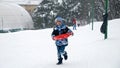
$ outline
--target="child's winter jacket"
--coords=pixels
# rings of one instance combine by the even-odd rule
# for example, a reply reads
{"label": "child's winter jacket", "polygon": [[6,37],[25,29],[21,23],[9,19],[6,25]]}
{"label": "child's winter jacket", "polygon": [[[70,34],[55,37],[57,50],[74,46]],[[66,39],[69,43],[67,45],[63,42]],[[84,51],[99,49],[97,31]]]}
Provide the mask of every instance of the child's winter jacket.
{"label": "child's winter jacket", "polygon": [[[65,25],[63,24],[59,26],[55,26],[52,33],[52,37],[62,34],[68,33],[69,32],[73,32]],[[55,42],[57,46],[68,45],[68,39],[66,38],[67,39],[57,40],[55,41],[57,42]]]}

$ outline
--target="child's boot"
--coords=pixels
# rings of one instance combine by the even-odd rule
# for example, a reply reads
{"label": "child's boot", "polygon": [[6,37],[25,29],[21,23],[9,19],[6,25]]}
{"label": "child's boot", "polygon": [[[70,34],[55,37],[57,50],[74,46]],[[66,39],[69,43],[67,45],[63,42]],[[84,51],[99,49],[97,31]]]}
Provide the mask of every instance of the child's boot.
{"label": "child's boot", "polygon": [[63,55],[65,60],[69,59],[68,58],[67,52],[66,51]]}
{"label": "child's boot", "polygon": [[59,58],[58,61],[57,65],[63,64],[62,63],[63,58]]}

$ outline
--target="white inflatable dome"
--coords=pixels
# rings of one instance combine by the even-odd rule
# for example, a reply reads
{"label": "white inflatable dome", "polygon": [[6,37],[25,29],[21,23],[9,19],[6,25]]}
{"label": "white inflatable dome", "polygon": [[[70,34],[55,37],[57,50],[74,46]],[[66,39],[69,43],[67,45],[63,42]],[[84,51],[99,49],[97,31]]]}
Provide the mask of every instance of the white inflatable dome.
{"label": "white inflatable dome", "polygon": [[33,22],[31,17],[27,11],[22,7],[16,4],[4,3],[0,3],[0,30],[4,30],[17,29],[25,29],[23,28],[28,29],[33,29]]}

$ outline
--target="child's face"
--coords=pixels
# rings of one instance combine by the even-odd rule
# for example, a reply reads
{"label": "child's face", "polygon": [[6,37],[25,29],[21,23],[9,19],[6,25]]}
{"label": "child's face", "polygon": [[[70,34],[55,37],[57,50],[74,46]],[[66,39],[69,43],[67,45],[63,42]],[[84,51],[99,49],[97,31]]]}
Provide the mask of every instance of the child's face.
{"label": "child's face", "polygon": [[57,20],[56,25],[60,26],[58,25],[61,25],[61,23],[62,22],[58,21]]}

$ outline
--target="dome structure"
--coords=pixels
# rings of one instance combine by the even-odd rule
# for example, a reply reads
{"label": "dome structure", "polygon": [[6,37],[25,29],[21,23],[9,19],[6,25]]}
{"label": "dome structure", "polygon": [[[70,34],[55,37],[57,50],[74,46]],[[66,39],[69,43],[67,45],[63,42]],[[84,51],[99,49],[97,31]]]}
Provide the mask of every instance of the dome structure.
{"label": "dome structure", "polygon": [[16,4],[4,3],[0,3],[0,30],[4,30],[19,29],[33,29],[33,22],[31,17],[27,11],[22,7]]}

